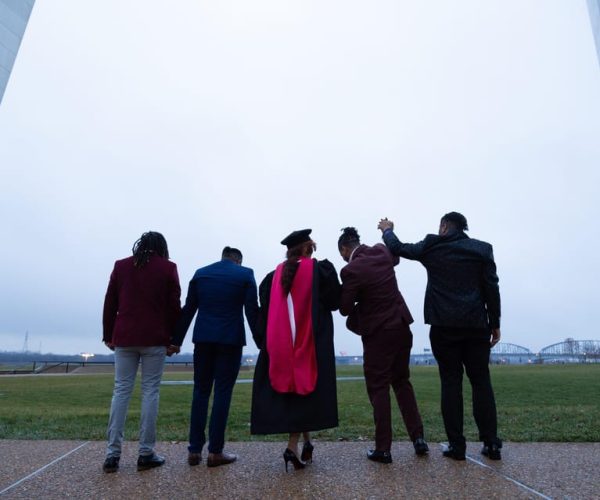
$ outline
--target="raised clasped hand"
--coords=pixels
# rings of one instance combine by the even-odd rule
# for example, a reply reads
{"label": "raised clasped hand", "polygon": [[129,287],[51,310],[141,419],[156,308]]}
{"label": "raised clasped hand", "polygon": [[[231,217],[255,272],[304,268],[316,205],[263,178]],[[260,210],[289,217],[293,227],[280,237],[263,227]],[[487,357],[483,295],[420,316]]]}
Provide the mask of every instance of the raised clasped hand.
{"label": "raised clasped hand", "polygon": [[391,221],[386,218],[388,217],[381,219],[378,224],[377,228],[383,232],[387,230],[388,229],[394,229],[394,223]]}

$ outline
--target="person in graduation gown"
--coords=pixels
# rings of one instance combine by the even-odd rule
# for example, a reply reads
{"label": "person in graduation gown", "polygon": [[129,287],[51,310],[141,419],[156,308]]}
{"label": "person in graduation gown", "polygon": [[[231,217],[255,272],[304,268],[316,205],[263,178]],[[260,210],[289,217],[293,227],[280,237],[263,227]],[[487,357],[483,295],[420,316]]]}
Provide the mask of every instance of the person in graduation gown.
{"label": "person in graduation gown", "polygon": [[[284,456],[286,471],[289,461],[297,470],[312,462],[313,447],[309,432],[336,427],[338,423],[333,325],[332,312],[338,309],[341,288],[335,268],[328,260],[318,261],[311,257],[317,246],[310,238],[311,229],[291,232],[281,243],[287,247],[286,260],[264,278],[259,287],[260,308],[254,339],[260,351],[254,374],[251,417],[251,434],[269,434],[290,433]],[[304,440],[301,454],[297,453],[301,434]]]}

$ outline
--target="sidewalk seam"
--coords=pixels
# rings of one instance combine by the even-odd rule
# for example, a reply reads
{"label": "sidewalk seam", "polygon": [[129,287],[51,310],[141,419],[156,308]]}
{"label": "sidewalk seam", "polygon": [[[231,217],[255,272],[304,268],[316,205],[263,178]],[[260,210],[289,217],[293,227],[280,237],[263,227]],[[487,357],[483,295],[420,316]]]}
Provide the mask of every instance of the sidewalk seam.
{"label": "sidewalk seam", "polygon": [[63,459],[82,448],[90,443],[90,441],[87,441],[72,450],[55,459],[49,463],[45,465],[9,486],[0,491],[0,495],[2,495],[25,481],[34,477],[49,467]]}
{"label": "sidewalk seam", "polygon": [[[547,496],[540,492],[524,484],[519,481],[508,476],[500,472],[494,468],[482,462],[477,460],[466,454],[466,459],[486,469],[489,469],[497,475],[528,491],[529,492],[534,494],[545,500],[552,500],[552,498]],[[449,446],[445,443],[439,443],[442,448]]]}

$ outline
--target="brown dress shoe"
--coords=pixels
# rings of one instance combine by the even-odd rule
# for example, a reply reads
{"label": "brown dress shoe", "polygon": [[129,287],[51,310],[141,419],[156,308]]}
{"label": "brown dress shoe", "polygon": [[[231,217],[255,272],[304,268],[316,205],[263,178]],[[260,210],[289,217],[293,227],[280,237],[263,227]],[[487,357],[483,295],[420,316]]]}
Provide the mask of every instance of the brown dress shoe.
{"label": "brown dress shoe", "polygon": [[228,453],[221,453],[215,454],[209,453],[207,460],[207,467],[215,467],[232,463],[237,460],[237,455]]}
{"label": "brown dress shoe", "polygon": [[200,464],[202,460],[202,458],[201,453],[197,453],[189,452],[188,457],[188,464],[191,466],[195,466]]}

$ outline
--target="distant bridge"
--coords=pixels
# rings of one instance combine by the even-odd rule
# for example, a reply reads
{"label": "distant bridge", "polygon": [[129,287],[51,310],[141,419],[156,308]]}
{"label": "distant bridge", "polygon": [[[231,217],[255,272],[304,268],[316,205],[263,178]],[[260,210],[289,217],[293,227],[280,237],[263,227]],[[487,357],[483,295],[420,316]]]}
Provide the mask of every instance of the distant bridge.
{"label": "distant bridge", "polygon": [[538,356],[545,361],[570,362],[600,362],[600,340],[576,340],[569,338],[562,342],[550,345],[542,349]]}
{"label": "distant bridge", "polygon": [[494,364],[524,364],[532,362],[532,359],[535,358],[535,354],[529,349],[525,347],[516,344],[500,342],[493,347],[490,354],[490,362]]}

